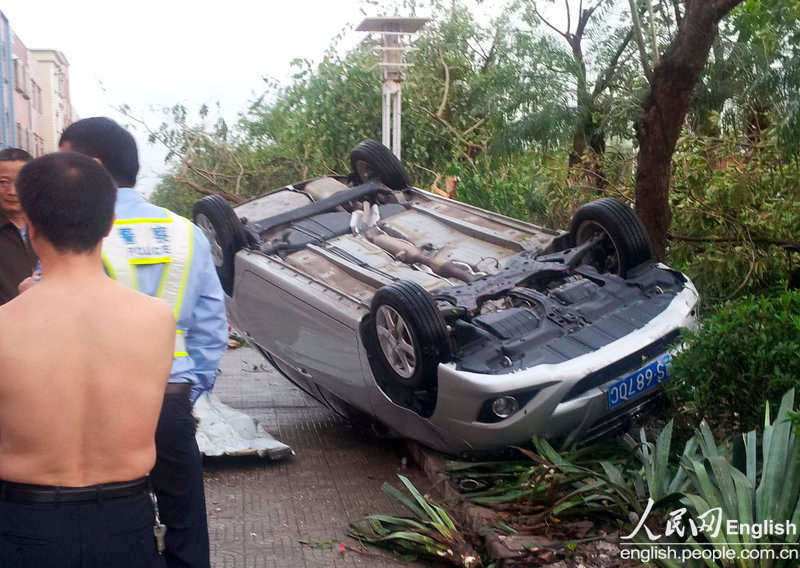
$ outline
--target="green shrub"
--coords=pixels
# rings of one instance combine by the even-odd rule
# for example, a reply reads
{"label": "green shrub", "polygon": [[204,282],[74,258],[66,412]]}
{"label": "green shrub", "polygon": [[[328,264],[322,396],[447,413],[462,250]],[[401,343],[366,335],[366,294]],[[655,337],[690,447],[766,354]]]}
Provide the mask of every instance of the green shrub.
{"label": "green shrub", "polygon": [[447,165],[444,174],[458,177],[457,200],[508,216],[526,221],[539,222],[546,217],[549,205],[546,193],[541,187],[549,182],[541,167],[532,160],[517,156],[516,159],[500,158],[489,160],[478,160],[474,167],[460,162],[453,162]]}
{"label": "green shrub", "polygon": [[152,193],[150,194],[149,199],[153,204],[169,209],[175,213],[190,219],[192,218],[192,211],[194,203],[203,197],[202,195],[192,189],[188,185],[178,182],[171,174],[163,177]]}
{"label": "green shrub", "polygon": [[800,221],[800,163],[782,154],[773,140],[767,140],[757,150],[731,138],[719,140],[688,135],[681,139],[675,155],[670,204],[673,215],[667,264],[688,274],[693,280],[706,303],[729,299],[748,293],[758,293],[765,288],[774,287],[778,281],[787,279],[798,260],[797,255],[789,252],[800,246],[798,228]]}
{"label": "green shrub", "polygon": [[684,334],[682,338],[688,348],[675,357],[672,369],[673,380],[668,384],[667,391],[677,408],[690,415],[685,417],[694,422],[704,418],[714,426],[730,432],[755,427],[762,419],[765,403],[776,404],[787,389],[800,387],[800,290],[792,290],[774,297],[748,296],[722,304],[718,311],[702,320],[701,329]]}

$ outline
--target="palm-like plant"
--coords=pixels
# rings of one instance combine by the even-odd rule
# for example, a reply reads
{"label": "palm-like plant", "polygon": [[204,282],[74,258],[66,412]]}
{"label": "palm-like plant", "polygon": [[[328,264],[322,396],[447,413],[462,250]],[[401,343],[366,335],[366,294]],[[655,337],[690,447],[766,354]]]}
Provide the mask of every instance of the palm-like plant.
{"label": "palm-like plant", "polygon": [[349,535],[361,542],[385,548],[407,556],[416,556],[445,563],[461,568],[479,568],[482,564],[480,558],[458,525],[442,506],[420,493],[406,476],[398,475],[411,497],[386,482],[382,489],[394,498],[413,514],[414,518],[380,515],[370,515],[353,525]]}
{"label": "palm-like plant", "polygon": [[[642,530],[633,536],[633,543],[657,548],[677,546],[703,552],[733,550],[737,557],[732,565],[742,568],[788,568],[797,566],[797,559],[782,558],[779,552],[746,558],[739,552],[754,548],[755,537],[746,531],[728,531],[728,521],[735,521],[739,527],[760,525],[764,532],[777,525],[800,525],[800,446],[793,421],[794,391],[790,390],[783,398],[774,420],[767,414],[762,432],[750,431],[731,443],[718,444],[708,424],[702,423],[693,437],[688,440],[679,456],[674,455],[671,421],[654,442],[649,442],[642,430],[638,440],[630,436],[624,437],[641,466],[635,467],[605,460],[590,462],[585,457],[601,450],[596,446],[559,453],[543,440],[533,439],[537,452],[522,450],[535,464],[526,467],[518,462],[501,464],[492,468],[483,464],[452,464],[451,474],[489,479],[492,475],[502,481],[493,488],[471,495],[470,499],[486,504],[499,503],[537,504],[535,515],[524,520],[527,527],[552,516],[574,515],[611,516],[621,522],[623,534],[629,534],[645,513],[650,513],[646,523],[653,533],[665,534],[664,525],[670,513],[684,507],[694,523],[695,532],[686,520],[683,533],[660,537],[651,542]],[[759,549],[767,542],[786,550],[800,550],[800,537],[795,530],[775,531],[760,543]],[[664,555],[653,555],[653,562],[664,568],[718,566],[714,561],[689,559],[680,564]],[[706,524],[712,511],[719,522],[718,531]],[[649,509],[644,504],[652,499]]]}

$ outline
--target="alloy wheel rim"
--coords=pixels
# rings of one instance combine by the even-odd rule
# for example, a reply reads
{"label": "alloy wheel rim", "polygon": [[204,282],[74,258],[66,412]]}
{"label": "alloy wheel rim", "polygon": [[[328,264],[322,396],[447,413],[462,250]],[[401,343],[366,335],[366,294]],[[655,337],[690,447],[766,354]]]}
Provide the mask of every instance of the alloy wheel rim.
{"label": "alloy wheel rim", "polygon": [[394,372],[403,378],[408,379],[412,377],[417,367],[417,357],[414,347],[414,338],[410,328],[400,314],[393,307],[386,305],[381,305],[378,309],[376,315],[376,325],[378,341],[385,358]]}
{"label": "alloy wheel rim", "polygon": [[203,214],[198,214],[196,218],[196,223],[200,228],[208,240],[211,246],[211,252],[214,263],[217,267],[222,266],[224,258],[224,254],[213,225],[208,217]]}

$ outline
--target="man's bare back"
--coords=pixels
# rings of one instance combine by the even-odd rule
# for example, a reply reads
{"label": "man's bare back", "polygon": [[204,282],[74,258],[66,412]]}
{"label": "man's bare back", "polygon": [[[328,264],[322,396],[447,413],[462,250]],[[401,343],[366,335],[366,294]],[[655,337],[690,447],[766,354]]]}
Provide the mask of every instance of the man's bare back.
{"label": "man's bare back", "polygon": [[164,567],[165,526],[159,523],[147,477],[155,462],[155,432],[175,349],[176,330],[171,308],[164,302],[124,287],[107,276],[102,260],[102,242],[113,226],[116,188],[114,180],[98,161],[77,153],[64,152],[44,155],[27,163],[16,178],[19,198],[29,222],[27,235],[41,263],[41,281],[0,308],[0,562],[4,566],[137,566],[155,568]]}
{"label": "man's bare back", "polygon": [[155,461],[154,433],[173,357],[175,325],[171,311],[165,302],[128,289],[107,278],[99,264],[96,271],[66,270],[61,267],[44,276],[43,281],[0,309],[0,479],[20,483],[77,487],[135,479],[147,475]]}

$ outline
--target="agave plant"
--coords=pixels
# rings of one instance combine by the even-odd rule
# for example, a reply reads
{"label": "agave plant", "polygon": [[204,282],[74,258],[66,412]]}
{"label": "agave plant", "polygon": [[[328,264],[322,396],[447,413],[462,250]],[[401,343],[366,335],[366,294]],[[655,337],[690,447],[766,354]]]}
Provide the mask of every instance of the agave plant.
{"label": "agave plant", "polygon": [[[796,527],[800,526],[800,447],[791,418],[795,392],[791,389],[783,398],[775,420],[771,422],[768,407],[760,445],[757,432],[748,432],[731,444],[718,444],[708,424],[703,421],[693,437],[688,440],[677,463],[672,458],[672,422],[667,425],[655,442],[649,442],[641,430],[639,442],[626,435],[626,441],[641,464],[640,470],[635,471],[602,461],[603,474],[597,473],[597,478],[629,505],[633,521],[640,521],[644,499],[653,499],[651,515],[662,528],[668,511],[685,505],[695,527],[705,526],[704,518],[711,510],[718,515],[717,530],[705,530],[687,534],[681,546],[703,552],[733,550],[736,554],[732,564],[740,568],[788,568],[798,566],[797,558],[772,558],[767,554],[751,558],[742,557],[738,552],[752,547],[753,535],[725,530],[729,520],[741,525],[769,527],[771,523],[791,523]],[[653,563],[666,568],[732,565],[715,563],[708,559],[687,559],[679,562],[665,558],[654,557]],[[795,530],[784,534],[773,534],[765,541],[800,551],[800,537]],[[633,542],[669,547],[648,540],[639,533]]]}
{"label": "agave plant", "polygon": [[[608,489],[615,484],[598,472],[603,457],[620,456],[619,445],[599,444],[557,452],[547,441],[534,437],[532,441],[536,452],[521,448],[516,448],[528,459],[499,462],[448,462],[447,470],[452,479],[461,483],[465,480],[487,485],[486,489],[471,492],[467,497],[470,501],[489,506],[501,504],[512,504],[527,512],[526,522],[530,525],[535,525],[554,515],[570,513],[581,514],[623,515],[626,519],[628,506],[618,494],[625,489],[621,487],[614,491]],[[530,514],[532,510],[539,513]]]}
{"label": "agave plant", "polygon": [[[703,533],[715,549],[727,548],[738,551],[751,547],[744,543],[754,542],[754,537],[748,534],[731,534],[724,529],[729,520],[736,521],[740,526],[746,524],[767,527],[771,524],[788,522],[800,527],[800,450],[794,429],[789,417],[794,401],[794,391],[790,390],[783,398],[775,420],[771,423],[768,407],[760,447],[762,460],[758,460],[759,446],[756,431],[751,431],[743,435],[739,446],[731,453],[723,452],[717,445],[708,424],[702,423],[697,436],[700,454],[694,457],[683,455],[680,466],[688,473],[691,486],[682,501],[691,509],[695,517],[713,509],[720,510],[722,529],[715,534]],[[766,555],[758,558],[738,558],[735,565],[741,568],[789,568],[798,566],[797,559],[770,558]],[[796,530],[781,534],[771,534],[766,541],[794,548],[800,546],[800,536]]]}
{"label": "agave plant", "polygon": [[461,529],[443,507],[426,496],[422,495],[405,476],[397,475],[411,496],[387,483],[383,485],[383,490],[399,502],[414,515],[414,518],[380,515],[370,515],[353,525],[348,535],[362,542],[385,548],[406,556],[422,557],[462,568],[479,568],[482,564],[480,558]]}
{"label": "agave plant", "polygon": [[[472,500],[484,503],[523,503],[540,505],[537,513],[526,519],[526,524],[552,516],[580,513],[615,516],[625,526],[632,522],[635,526],[648,511],[648,525],[656,532],[662,532],[669,513],[684,506],[695,527],[703,527],[710,511],[718,514],[719,530],[698,530],[696,534],[687,534],[679,546],[699,551],[745,550],[755,538],[745,532],[725,531],[729,520],[741,525],[768,527],[787,522],[800,528],[800,444],[793,419],[794,390],[784,396],[775,419],[771,420],[768,408],[762,434],[750,431],[731,443],[718,444],[708,424],[702,423],[678,455],[672,447],[672,422],[668,423],[654,442],[648,441],[642,429],[637,440],[627,434],[625,438],[639,466],[585,458],[605,450],[596,446],[585,447],[582,451],[558,452],[544,440],[533,439],[536,452],[520,449],[534,463],[525,467],[516,462],[502,466],[496,487],[468,496]],[[743,558],[738,553],[732,564],[716,564],[712,561],[688,559],[681,562],[655,556],[652,561],[661,567],[734,565],[740,568],[790,568],[798,566],[798,559],[778,558],[780,554]],[[783,534],[772,534],[767,541],[800,553],[800,537],[797,530],[788,530]],[[640,533],[632,541],[657,547],[675,546],[651,541]],[[452,468],[459,475],[470,474],[467,464],[455,464]],[[478,475],[488,476],[486,464],[478,464]],[[644,505],[652,498],[649,510]],[[674,536],[659,541],[677,540]]]}

